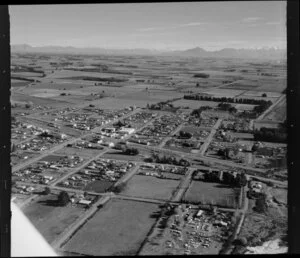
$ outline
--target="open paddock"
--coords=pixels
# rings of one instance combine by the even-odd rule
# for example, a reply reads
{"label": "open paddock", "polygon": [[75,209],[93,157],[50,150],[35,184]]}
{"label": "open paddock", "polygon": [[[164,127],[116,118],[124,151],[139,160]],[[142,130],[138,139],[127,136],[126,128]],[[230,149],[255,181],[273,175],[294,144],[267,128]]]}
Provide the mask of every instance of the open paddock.
{"label": "open paddock", "polygon": [[96,192],[97,193],[102,193],[109,189],[114,183],[114,182],[102,180],[101,181],[97,180],[88,184],[84,189],[84,191]]}
{"label": "open paddock", "polygon": [[173,107],[187,107],[191,109],[195,109],[199,108],[203,106],[217,107],[218,103],[219,102],[207,101],[190,100],[186,99],[181,99],[173,102],[171,103],[175,106]]}
{"label": "open paddock", "polygon": [[123,99],[109,97],[101,99],[95,104],[96,108],[106,109],[117,110],[125,108],[131,106],[135,105],[138,107],[146,107],[147,103],[150,103],[148,104],[159,102],[157,101],[148,101],[137,99],[131,99],[121,98]]}
{"label": "open paddock", "polygon": [[67,243],[63,248],[65,251],[78,253],[95,256],[122,255],[136,255],[141,245],[155,221],[153,214],[159,210],[158,205],[148,203],[113,199],[102,208],[90,219],[86,223]]}
{"label": "open paddock", "polygon": [[186,192],[183,197],[183,200],[193,203],[211,204],[222,207],[231,208],[237,208],[237,197],[234,189],[222,184],[200,181],[195,181],[194,179]]}
{"label": "open paddock", "polygon": [[253,110],[256,105],[246,104],[236,104],[235,107],[238,111],[249,111]]}
{"label": "open paddock", "polygon": [[202,92],[216,97],[235,97],[240,95],[245,91],[243,90],[237,90],[216,88],[217,89],[213,89]]}
{"label": "open paddock", "polygon": [[124,195],[144,198],[159,199],[168,200],[171,198],[179,184],[179,180],[160,179],[156,177],[152,176],[134,175],[128,182],[125,189],[121,194]]}
{"label": "open paddock", "polygon": [[64,206],[57,206],[57,195],[50,194],[37,199],[32,203],[26,206],[23,210],[24,213],[29,219],[37,229],[44,237],[49,243],[53,242],[57,236],[58,236],[81,215],[83,214],[84,210],[70,205]]}

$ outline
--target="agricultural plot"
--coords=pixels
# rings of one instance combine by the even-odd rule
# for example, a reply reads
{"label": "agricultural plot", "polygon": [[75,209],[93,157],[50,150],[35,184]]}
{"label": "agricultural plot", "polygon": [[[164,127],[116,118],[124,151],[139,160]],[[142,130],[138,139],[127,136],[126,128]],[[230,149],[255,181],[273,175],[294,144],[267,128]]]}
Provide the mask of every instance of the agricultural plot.
{"label": "agricultural plot", "polygon": [[[101,256],[106,255],[136,255],[137,252],[150,229],[155,221],[155,218],[151,217],[152,214],[158,211],[158,207],[156,204],[152,204],[140,202],[119,200],[114,199],[109,202],[92,217],[67,243],[63,248],[66,251],[89,255]],[[83,238],[87,241],[82,241]]]}
{"label": "agricultural plot", "polygon": [[204,106],[216,107],[218,104],[217,102],[209,101],[201,101],[193,100],[181,99],[173,102],[171,103],[175,106],[173,107],[181,107],[183,108],[188,107],[190,109],[196,109],[201,107]]}
{"label": "agricultural plot", "polygon": [[231,208],[237,208],[237,194],[235,190],[222,184],[209,182],[197,181],[193,180],[191,184],[185,194],[183,200],[187,202],[192,203],[210,204],[222,207]]}
{"label": "agricultural plot", "polygon": [[125,190],[121,194],[124,195],[144,198],[157,199],[169,200],[175,192],[180,182],[181,181],[175,180],[165,179],[161,179],[154,176],[138,175],[134,175],[127,184]]}
{"label": "agricultural plot", "polygon": [[216,97],[234,97],[238,96],[244,92],[244,90],[236,90],[226,89],[216,88],[218,89],[213,89],[206,91],[204,91],[204,93],[215,96]]}
{"label": "agricultural plot", "polygon": [[84,213],[84,210],[70,205],[66,206],[57,206],[57,195],[51,194],[52,195],[47,195],[37,199],[35,202],[27,206],[23,210],[24,214],[25,214],[37,229],[50,244],[54,241],[57,236],[58,236],[79,217]]}

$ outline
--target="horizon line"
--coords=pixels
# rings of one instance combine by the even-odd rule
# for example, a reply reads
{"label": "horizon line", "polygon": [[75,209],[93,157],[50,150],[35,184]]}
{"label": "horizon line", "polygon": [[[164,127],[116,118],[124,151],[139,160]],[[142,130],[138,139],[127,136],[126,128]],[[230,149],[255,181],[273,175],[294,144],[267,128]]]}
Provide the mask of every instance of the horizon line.
{"label": "horizon line", "polygon": [[193,49],[197,49],[197,48],[205,50],[207,52],[213,52],[222,50],[226,49],[245,50],[259,50],[266,49],[287,50],[286,46],[284,47],[280,47],[274,46],[270,47],[263,45],[265,46],[255,47],[238,47],[240,48],[230,47],[218,48],[214,50],[207,50],[207,48],[197,46],[188,48],[180,49],[167,48],[161,49],[139,47],[131,48],[117,48],[115,47],[109,48],[102,46],[72,46],[52,45],[36,45],[34,46],[27,43],[19,43],[17,44],[11,44],[11,46],[20,46],[25,45],[34,48],[41,48],[54,47],[65,48],[86,49],[96,49],[117,50],[135,50],[139,49],[146,50],[162,52],[183,51],[185,51]]}

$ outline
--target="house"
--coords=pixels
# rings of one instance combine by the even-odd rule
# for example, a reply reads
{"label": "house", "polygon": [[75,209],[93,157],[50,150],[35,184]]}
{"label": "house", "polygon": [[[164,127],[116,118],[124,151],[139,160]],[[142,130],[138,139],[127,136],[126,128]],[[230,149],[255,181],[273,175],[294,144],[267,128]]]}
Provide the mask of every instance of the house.
{"label": "house", "polygon": [[131,134],[135,132],[135,129],[133,128],[122,127],[120,131],[122,133]]}
{"label": "house", "polygon": [[89,207],[91,205],[92,201],[83,199],[82,199],[78,201],[78,204],[80,204],[84,206]]}
{"label": "house", "polygon": [[200,208],[196,215],[196,217],[199,217],[205,212],[202,210]]}

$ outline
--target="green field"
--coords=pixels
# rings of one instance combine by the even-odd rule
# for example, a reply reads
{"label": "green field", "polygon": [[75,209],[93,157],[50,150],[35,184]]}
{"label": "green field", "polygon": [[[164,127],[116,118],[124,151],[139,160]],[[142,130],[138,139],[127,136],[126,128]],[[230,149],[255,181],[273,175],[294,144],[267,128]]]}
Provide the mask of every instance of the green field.
{"label": "green field", "polygon": [[56,206],[55,202],[58,196],[50,194],[52,195],[43,196],[27,206],[23,210],[24,213],[38,230],[44,237],[49,243],[53,242],[57,236],[58,236],[81,215],[83,214],[84,210],[79,208],[73,207],[69,205],[65,206],[66,207]]}
{"label": "green field", "polygon": [[74,252],[93,256],[114,255],[135,255],[147,234],[155,221],[155,218],[150,216],[158,210],[158,206],[155,204],[131,201],[123,201],[114,199],[108,203],[100,210],[69,240],[67,244],[63,247],[65,251]]}
{"label": "green field", "polygon": [[237,205],[236,196],[234,189],[218,183],[205,182],[201,181],[194,181],[194,179],[185,194],[183,200],[193,203],[211,204],[216,205],[221,207],[236,208]]}
{"label": "green field", "polygon": [[160,179],[152,176],[148,176],[136,175],[127,183],[125,190],[121,193],[124,195],[137,197],[146,198],[161,199],[168,200],[171,198],[179,183],[179,180]]}

